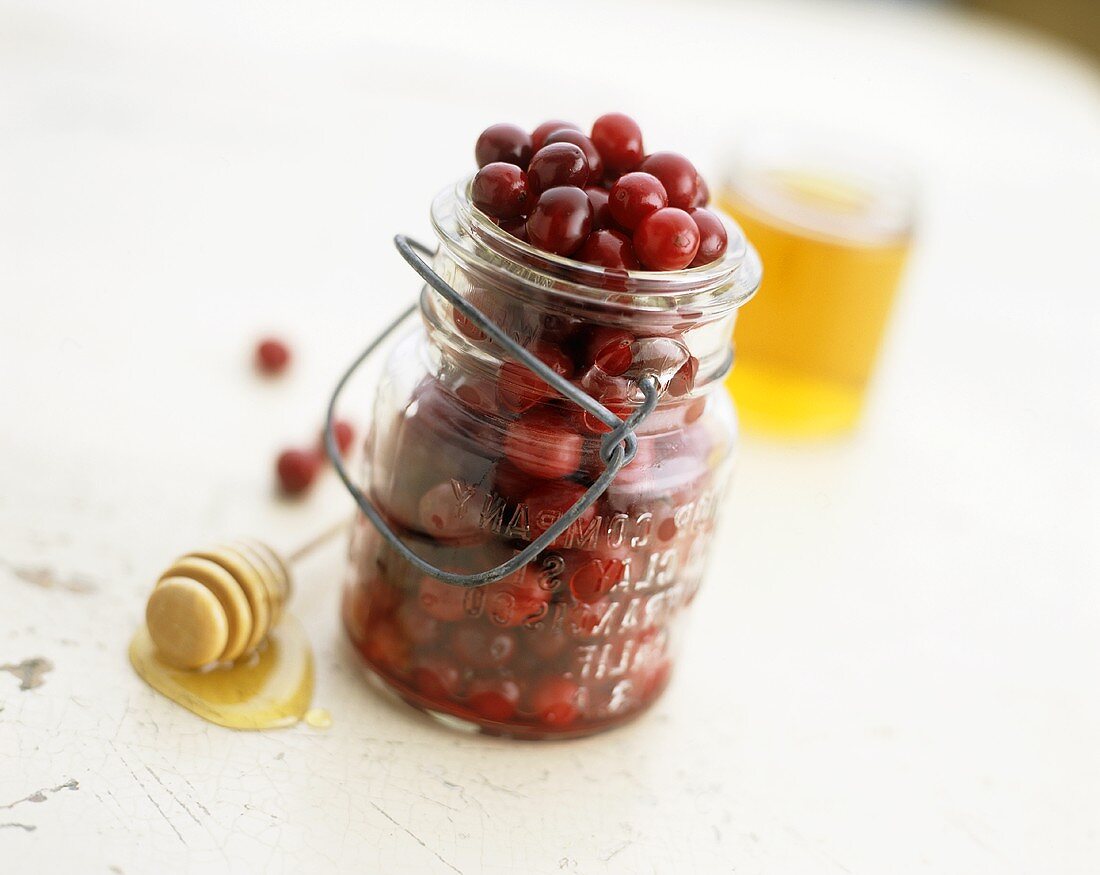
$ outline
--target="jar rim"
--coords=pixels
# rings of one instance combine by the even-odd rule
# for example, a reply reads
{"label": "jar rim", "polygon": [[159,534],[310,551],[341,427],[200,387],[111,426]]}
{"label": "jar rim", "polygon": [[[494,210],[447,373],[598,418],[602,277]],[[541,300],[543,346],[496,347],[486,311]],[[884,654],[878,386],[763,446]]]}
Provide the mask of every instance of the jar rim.
{"label": "jar rim", "polygon": [[491,218],[473,205],[470,193],[473,175],[440,192],[432,202],[431,219],[436,236],[451,254],[472,267],[492,272],[504,270],[522,282],[543,288],[552,281],[555,292],[590,302],[612,302],[633,307],[664,309],[672,301],[681,306],[686,299],[698,303],[706,301],[716,309],[736,309],[751,298],[760,285],[762,270],[760,259],[738,224],[723,211],[713,210],[726,227],[730,243],[723,257],[703,266],[671,271],[621,270],[594,265],[540,250],[501,229]]}

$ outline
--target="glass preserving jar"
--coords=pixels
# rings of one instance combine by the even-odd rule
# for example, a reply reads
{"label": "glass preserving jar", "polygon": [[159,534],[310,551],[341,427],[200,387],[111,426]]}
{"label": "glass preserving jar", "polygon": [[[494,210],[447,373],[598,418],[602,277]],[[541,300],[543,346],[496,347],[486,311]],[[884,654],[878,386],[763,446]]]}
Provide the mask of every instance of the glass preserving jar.
{"label": "glass preserving jar", "polygon": [[[650,706],[668,683],[683,612],[696,594],[733,458],[737,420],[722,381],[730,365],[730,339],[736,310],[760,284],[760,261],[733,224],[726,256],[705,267],[669,272],[629,272],[596,267],[536,250],[499,228],[468,201],[468,180],[434,200],[431,220],[440,245],[431,266],[446,283],[523,347],[624,420],[644,401],[640,383],[647,376],[657,388],[657,405],[636,425],[637,451],[598,500],[527,566],[496,582],[464,588],[417,570],[361,513],[353,530],[343,604],[343,623],[374,677],[409,703],[451,724],[518,738],[583,736],[621,723]],[[403,544],[439,569],[459,573],[483,572],[513,557],[570,509],[605,467],[599,449],[610,428],[553,389],[427,285],[420,298],[421,323],[393,345],[378,383],[360,487]]]}

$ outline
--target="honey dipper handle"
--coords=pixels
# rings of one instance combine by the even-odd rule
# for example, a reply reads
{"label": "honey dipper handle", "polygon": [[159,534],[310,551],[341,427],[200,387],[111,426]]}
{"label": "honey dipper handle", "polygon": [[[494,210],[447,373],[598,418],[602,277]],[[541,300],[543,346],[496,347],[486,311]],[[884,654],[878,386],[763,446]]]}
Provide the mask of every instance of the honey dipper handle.
{"label": "honey dipper handle", "polygon": [[285,558],[288,565],[292,565],[303,559],[338,535],[344,532],[350,527],[352,520],[348,519],[343,519],[335,523],[292,551],[287,553]]}

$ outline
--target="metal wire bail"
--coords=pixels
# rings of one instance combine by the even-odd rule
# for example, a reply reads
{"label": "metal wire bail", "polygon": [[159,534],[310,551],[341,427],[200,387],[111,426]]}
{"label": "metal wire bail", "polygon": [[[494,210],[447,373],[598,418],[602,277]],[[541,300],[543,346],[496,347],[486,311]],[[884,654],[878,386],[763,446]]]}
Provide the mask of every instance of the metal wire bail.
{"label": "metal wire bail", "polygon": [[444,570],[419,557],[402,542],[370,499],[351,479],[336,443],[333,428],[337,403],[348,381],[359,368],[416,308],[414,303],[397,317],[351,364],[339,379],[328,403],[324,434],[325,449],[338,475],[364,514],[399,555],[420,571],[446,583],[462,587],[477,587],[503,579],[527,565],[569,528],[607,489],[621,468],[633,459],[637,451],[635,429],[656,406],[659,393],[657,381],[653,376],[644,376],[637,383],[644,396],[641,405],[624,421],[577,386],[563,378],[523,347],[510,338],[493,322],[458,293],[434,271],[421,254],[431,257],[435,254],[422,244],[404,235],[394,237],[395,247],[410,266],[457,310],[503,347],[508,356],[526,366],[563,396],[580,406],[610,429],[601,442],[600,455],[605,467],[584,494],[551,526],[512,558],[488,570],[470,574],[461,574]]}

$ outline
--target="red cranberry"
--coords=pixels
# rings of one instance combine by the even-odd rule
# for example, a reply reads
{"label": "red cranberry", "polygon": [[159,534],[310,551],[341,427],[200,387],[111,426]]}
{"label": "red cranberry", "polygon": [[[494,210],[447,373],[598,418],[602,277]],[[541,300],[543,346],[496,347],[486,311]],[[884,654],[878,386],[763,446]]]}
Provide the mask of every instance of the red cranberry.
{"label": "red cranberry", "polygon": [[567,129],[559,129],[550,134],[546,139],[546,145],[558,143],[570,143],[579,147],[585,155],[589,170],[589,179],[595,182],[602,179],[604,171],[603,161],[591,139],[579,131]]}
{"label": "red cranberry", "polygon": [[488,585],[484,589],[485,612],[491,622],[499,626],[514,627],[540,619],[545,613],[551,593],[540,585],[539,576],[524,569],[502,580]]}
{"label": "red cranberry", "polygon": [[609,196],[609,209],[616,222],[624,228],[634,230],[645,217],[667,206],[667,195],[661,182],[651,174],[638,172],[624,174],[612,187]]}
{"label": "red cranberry", "polygon": [[412,678],[415,685],[422,694],[431,699],[449,699],[455,696],[461,686],[461,674],[458,667],[439,657],[421,657],[412,668]]}
{"label": "red cranberry", "polygon": [[484,130],[478,138],[475,148],[475,156],[479,169],[495,162],[503,162],[516,165],[522,169],[526,169],[533,153],[531,137],[522,129],[512,124],[494,124]]}
{"label": "red cranberry", "polygon": [[593,212],[593,229],[610,228],[614,226],[614,221],[609,208],[609,191],[598,187],[589,187],[584,190],[589,198]]}
{"label": "red cranberry", "polygon": [[[561,255],[570,255],[577,250],[591,231],[592,221],[592,207],[583,189],[572,187],[555,187],[543,192],[527,220],[526,226],[530,242],[535,246],[546,251]],[[577,148],[565,143],[556,145],[562,148]]]}
{"label": "red cranberry", "polygon": [[[333,421],[333,433],[337,448],[341,457],[346,457],[351,449],[355,436],[355,431],[351,423],[345,420],[338,419]],[[318,454],[323,455],[326,451],[325,446],[324,431],[322,431],[318,440]]]}
{"label": "red cranberry", "polygon": [[284,342],[276,338],[264,338],[257,345],[255,352],[255,362],[258,369],[266,375],[276,375],[282,373],[289,363],[291,355],[289,348]]}
{"label": "red cranberry", "polygon": [[[677,270],[687,267],[695,257],[700,243],[700,232],[691,216],[681,209],[669,207],[648,214],[637,226],[634,236],[635,251],[641,263],[651,270]],[[614,208],[614,194],[611,202]]]}
{"label": "red cranberry", "polygon": [[506,721],[514,715],[520,698],[520,689],[514,680],[500,678],[488,678],[474,680],[469,687],[467,702],[471,710],[486,719],[498,722]]}
{"label": "red cranberry", "polygon": [[613,174],[621,174],[635,170],[644,158],[641,130],[634,120],[622,113],[608,113],[598,118],[592,126],[591,138],[601,156],[608,171]]}
{"label": "red cranberry", "polygon": [[[502,407],[513,412],[522,412],[529,409],[552,392],[551,387],[542,379],[520,362],[508,361],[502,365],[498,379],[498,399]],[[568,379],[573,375],[573,363],[560,348],[547,342],[535,342],[530,351],[556,373]]]}
{"label": "red cranberry", "polygon": [[475,176],[471,188],[471,195],[474,205],[483,212],[498,219],[514,219],[526,214],[533,200],[526,173],[514,164],[502,162],[493,162],[482,167]]}
{"label": "red cranberry", "polygon": [[623,329],[609,326],[596,326],[589,333],[585,341],[585,362],[598,367],[605,373],[612,376],[620,376],[630,368],[633,361],[632,345],[635,339],[631,333]]}
{"label": "red cranberry", "polygon": [[541,124],[532,132],[531,137],[533,147],[536,152],[545,145],[546,139],[551,134],[561,129],[567,129],[580,131],[579,127],[572,123],[559,120],[550,120]]}
{"label": "red cranberry", "polygon": [[[532,538],[537,537],[546,531],[584,495],[586,488],[579,484],[568,481],[543,481],[535,486],[525,497],[524,502],[528,509],[528,517]],[[577,522],[584,523],[590,522],[595,515],[595,506],[591,506],[581,516]]]}
{"label": "red cranberry", "polygon": [[515,634],[486,626],[481,622],[474,624],[463,624],[456,628],[451,640],[451,645],[456,655],[462,663],[477,669],[499,669],[509,663],[516,651],[516,639]]}
{"label": "red cranberry", "polygon": [[669,206],[689,210],[693,207],[698,191],[699,174],[693,164],[684,156],[674,152],[665,151],[654,153],[646,157],[639,169],[651,174],[661,181],[667,194]]}
{"label": "red cranberry", "polygon": [[703,208],[697,208],[690,211],[690,215],[696,224],[700,234],[700,242],[698,251],[690,266],[694,267],[708,264],[718,259],[725,253],[728,243],[728,235],[725,226],[719,217],[711,211]]}
{"label": "red cranberry", "polygon": [[432,617],[443,622],[455,622],[466,616],[465,603],[466,588],[452,585],[426,575],[420,581],[418,589],[417,602],[422,610]]}
{"label": "red cranberry", "polygon": [[508,459],[519,468],[534,477],[542,479],[561,479],[574,472],[580,464],[583,446],[583,439],[560,414],[550,410],[536,409],[526,414],[518,420],[509,424],[504,441],[504,452]]}
{"label": "red cranberry", "polygon": [[397,627],[403,632],[407,640],[414,644],[422,646],[431,642],[437,638],[439,629],[439,621],[425,613],[412,601],[407,601],[397,609],[396,618]]}
{"label": "red cranberry", "polygon": [[684,422],[686,426],[692,424],[702,417],[705,411],[708,399],[704,396],[694,400],[687,407],[684,413]]}
{"label": "red cranberry", "polygon": [[363,653],[370,662],[376,665],[398,671],[403,670],[408,656],[408,644],[399,631],[388,620],[373,625],[367,632],[361,647]]}
{"label": "red cranberry", "polygon": [[[578,425],[589,434],[601,435],[609,433],[612,429],[603,423],[604,422],[587,411],[582,409],[577,417]],[[624,420],[629,416],[633,409],[629,403],[620,399],[601,399],[600,403],[604,405],[610,412]],[[603,466],[602,460],[598,466],[601,470]]]}
{"label": "red cranberry", "polygon": [[551,660],[561,652],[567,643],[567,637],[561,629],[555,629],[552,623],[547,621],[537,628],[525,631],[522,637],[523,643],[527,651],[534,654],[539,664]]}
{"label": "red cranberry", "polygon": [[601,229],[591,233],[575,254],[576,260],[610,269],[625,270],[638,270],[641,266],[634,252],[630,238],[619,230]]}
{"label": "red cranberry", "polygon": [[697,178],[697,191],[693,206],[697,208],[705,207],[709,203],[710,197],[709,189],[703,177],[700,174]]}
{"label": "red cranberry", "polygon": [[690,356],[669,381],[667,392],[671,397],[681,397],[690,393],[694,388],[699,362],[695,356]]}
{"label": "red cranberry", "polygon": [[587,183],[589,176],[588,163],[583,151],[577,145],[562,142],[545,146],[534,155],[528,168],[528,185],[536,195],[556,186],[575,186],[582,187]]}
{"label": "red cranberry", "polygon": [[[472,306],[499,324],[503,317],[501,311],[499,299],[482,289],[473,289],[465,296]],[[471,320],[456,309],[452,308],[452,316],[455,326],[463,335],[472,340],[480,342],[486,340],[486,334]]]}
{"label": "red cranberry", "polygon": [[527,243],[528,239],[526,228],[526,222],[525,217],[521,216],[511,219],[506,219],[502,220],[498,223],[500,228],[515,237]]}
{"label": "red cranberry", "polygon": [[505,459],[498,462],[493,473],[492,491],[497,495],[502,497],[513,503],[519,502],[524,496],[530,485],[529,475]]}
{"label": "red cranberry", "polygon": [[309,450],[290,449],[283,452],[278,456],[276,463],[276,471],[279,483],[283,492],[289,495],[298,495],[306,491],[312,484],[319,470],[320,460],[316,452]]}
{"label": "red cranberry", "polygon": [[574,722],[579,715],[582,705],[582,692],[576,683],[566,678],[557,676],[549,676],[541,680],[531,691],[529,697],[529,708],[543,725],[553,727],[564,727]]}
{"label": "red cranberry", "polygon": [[463,380],[454,387],[454,394],[466,405],[474,410],[479,415],[496,412],[496,406],[491,388],[483,381],[471,378]]}
{"label": "red cranberry", "polygon": [[573,572],[569,582],[570,590],[577,601],[590,604],[600,601],[622,579],[625,568],[624,560],[616,558],[591,558]]}
{"label": "red cranberry", "polygon": [[419,518],[422,530],[440,541],[468,541],[472,539],[478,539],[481,534],[478,517],[479,508],[475,507],[476,500],[468,495],[460,495],[450,480],[434,485],[424,493],[419,502]]}

